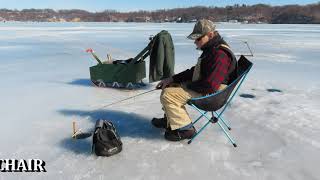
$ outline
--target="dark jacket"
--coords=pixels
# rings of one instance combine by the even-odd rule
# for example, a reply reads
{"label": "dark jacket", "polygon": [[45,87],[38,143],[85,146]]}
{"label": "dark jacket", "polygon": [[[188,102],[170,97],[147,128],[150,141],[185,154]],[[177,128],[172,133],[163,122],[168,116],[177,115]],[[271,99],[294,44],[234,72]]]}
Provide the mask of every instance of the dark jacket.
{"label": "dark jacket", "polygon": [[200,57],[201,59],[201,69],[200,73],[201,77],[200,80],[194,82],[190,82],[192,79],[194,69],[194,65],[193,67],[173,76],[174,82],[179,83],[184,82],[188,82],[187,85],[188,88],[202,94],[208,94],[213,93],[218,90],[221,83],[225,84],[229,84],[229,82],[233,79],[236,67],[236,59],[232,52],[227,48],[220,45],[222,44],[227,45],[227,43],[222,39],[220,35],[219,35],[207,42],[201,49],[203,52]]}
{"label": "dark jacket", "polygon": [[174,73],[174,66],[175,62],[174,55],[174,47],[170,33],[164,30],[163,30],[155,36],[152,41],[153,41],[152,46],[151,44],[150,56],[149,77],[149,81],[152,82],[160,80],[166,78],[170,77],[175,74]]}

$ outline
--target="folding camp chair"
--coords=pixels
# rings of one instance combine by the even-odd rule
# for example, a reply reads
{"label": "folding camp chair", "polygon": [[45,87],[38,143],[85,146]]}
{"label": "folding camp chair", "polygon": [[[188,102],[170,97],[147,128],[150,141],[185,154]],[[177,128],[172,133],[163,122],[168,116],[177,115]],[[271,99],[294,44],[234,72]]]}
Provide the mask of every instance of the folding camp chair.
{"label": "folding camp chair", "polygon": [[[193,123],[193,125],[199,121],[203,116],[209,121],[199,129],[199,130],[188,142],[189,145],[210,123],[216,123],[219,125],[234,147],[237,147],[236,143],[230,136],[223,126],[224,124],[230,131],[231,128],[222,117],[222,115],[226,109],[240,87],[247,75],[253,65],[246,57],[242,55],[238,60],[237,73],[237,77],[224,89],[215,93],[205,96],[195,98],[191,98],[187,103],[195,109],[201,114]],[[211,113],[211,119],[207,114],[208,112]],[[221,109],[223,109],[219,112],[215,112]]]}

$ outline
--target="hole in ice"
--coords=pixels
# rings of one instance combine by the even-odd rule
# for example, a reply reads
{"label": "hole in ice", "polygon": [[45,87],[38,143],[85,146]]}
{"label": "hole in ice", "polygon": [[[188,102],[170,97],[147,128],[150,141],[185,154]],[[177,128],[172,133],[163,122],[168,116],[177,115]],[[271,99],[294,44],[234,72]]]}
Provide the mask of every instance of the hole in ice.
{"label": "hole in ice", "polygon": [[282,92],[282,90],[278,89],[270,88],[272,89],[267,89],[268,92]]}
{"label": "hole in ice", "polygon": [[255,98],[255,95],[249,94],[240,94],[239,96],[243,98],[253,98],[251,99]]}

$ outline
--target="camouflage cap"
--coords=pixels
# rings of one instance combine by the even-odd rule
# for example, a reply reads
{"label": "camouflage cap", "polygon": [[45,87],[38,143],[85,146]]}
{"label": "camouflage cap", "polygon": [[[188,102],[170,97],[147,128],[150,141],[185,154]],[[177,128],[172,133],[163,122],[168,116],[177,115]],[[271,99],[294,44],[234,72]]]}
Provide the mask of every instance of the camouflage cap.
{"label": "camouflage cap", "polygon": [[193,32],[186,38],[193,40],[194,40],[208,33],[208,32],[212,32],[215,31],[215,27],[216,27],[212,21],[205,19],[204,19],[197,21],[197,22],[194,27]]}

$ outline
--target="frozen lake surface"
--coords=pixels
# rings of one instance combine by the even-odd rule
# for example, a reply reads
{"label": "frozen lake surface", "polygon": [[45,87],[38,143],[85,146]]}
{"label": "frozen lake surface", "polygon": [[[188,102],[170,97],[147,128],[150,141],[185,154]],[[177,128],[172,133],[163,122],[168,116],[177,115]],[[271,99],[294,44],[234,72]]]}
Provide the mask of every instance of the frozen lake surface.
{"label": "frozen lake surface", "polygon": [[[39,158],[46,162],[46,173],[0,173],[0,180],[15,179],[76,179],[144,179],[148,180],[157,179],[208,179],[281,180],[302,179],[315,180],[320,179],[320,173],[317,166],[320,161],[320,83],[319,79],[320,25],[314,25],[218,24],[217,28],[238,54],[243,53],[248,54],[248,50],[242,42],[247,41],[252,49],[254,56],[248,58],[255,64],[230,107],[225,113],[225,117],[232,125],[231,135],[237,140],[238,148],[233,148],[219,128],[214,126],[209,127],[190,145],[185,142],[169,142],[163,139],[164,132],[151,126],[150,121],[153,117],[159,117],[163,114],[159,100],[160,90],[107,108],[100,109],[103,105],[123,99],[154,88],[155,84],[150,84],[143,89],[132,91],[96,88],[91,85],[88,68],[96,63],[89,54],[85,53],[85,48],[93,48],[103,59],[109,52],[116,59],[132,58],[147,45],[149,36],[155,34],[164,29],[171,33],[176,50],[176,73],[195,64],[199,53],[192,42],[185,38],[191,31],[194,24],[110,23],[8,23],[0,23],[0,70],[1,98],[0,159],[14,158],[19,159]],[[115,123],[124,144],[123,150],[120,154],[107,158],[91,155],[91,138],[80,140],[71,140],[72,121],[76,121],[78,126],[85,131],[90,131],[98,118],[111,120]],[[199,114],[189,108],[190,116],[194,118]]]}

